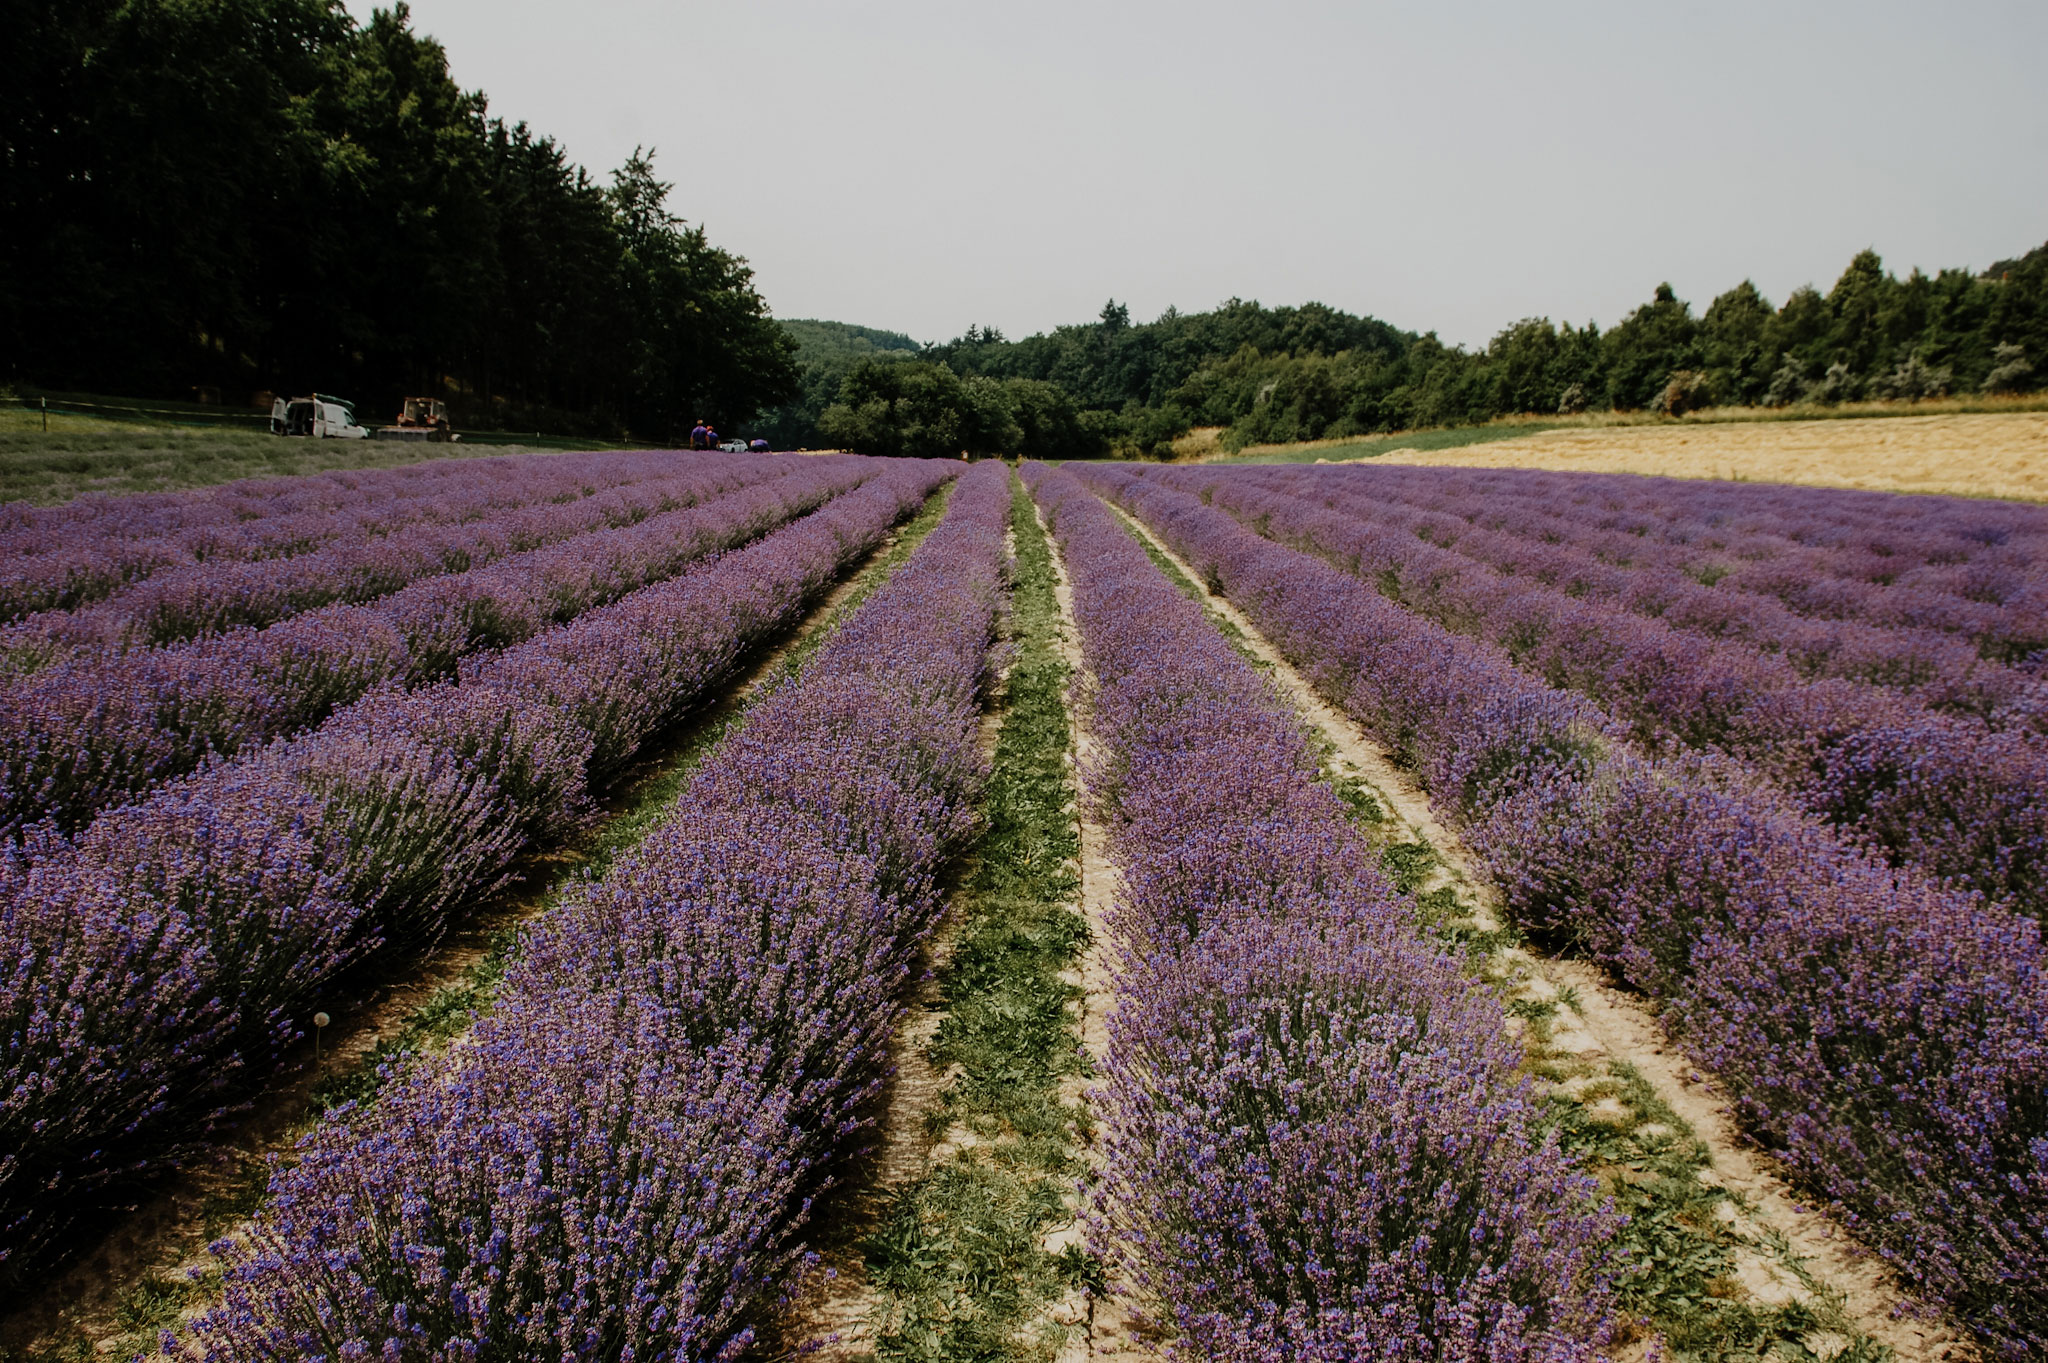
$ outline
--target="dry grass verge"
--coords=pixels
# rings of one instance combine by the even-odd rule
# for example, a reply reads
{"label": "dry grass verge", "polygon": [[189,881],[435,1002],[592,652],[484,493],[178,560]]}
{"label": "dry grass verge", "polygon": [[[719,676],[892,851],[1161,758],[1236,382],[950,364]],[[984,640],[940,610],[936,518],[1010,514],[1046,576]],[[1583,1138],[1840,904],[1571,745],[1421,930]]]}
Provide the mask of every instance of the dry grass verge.
{"label": "dry grass verge", "polygon": [[1389,463],[1647,474],[1691,478],[1782,482],[1884,491],[2048,500],[2048,412],[1901,417],[1887,420],[1704,424],[1549,430],[1521,438],[1433,451],[1392,449],[1376,458]]}

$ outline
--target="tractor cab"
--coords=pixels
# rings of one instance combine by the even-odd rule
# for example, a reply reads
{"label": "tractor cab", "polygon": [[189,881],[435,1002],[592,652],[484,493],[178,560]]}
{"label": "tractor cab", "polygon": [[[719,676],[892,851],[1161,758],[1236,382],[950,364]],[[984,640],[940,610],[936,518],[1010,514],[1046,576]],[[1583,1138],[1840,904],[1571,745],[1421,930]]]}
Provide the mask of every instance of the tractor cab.
{"label": "tractor cab", "polygon": [[403,402],[402,410],[396,424],[402,427],[431,429],[445,432],[450,428],[446,405],[443,400],[421,397],[406,397]]}
{"label": "tractor cab", "polygon": [[446,442],[459,439],[451,430],[446,403],[442,400],[424,397],[405,397],[394,424],[378,428],[375,437],[384,440]]}

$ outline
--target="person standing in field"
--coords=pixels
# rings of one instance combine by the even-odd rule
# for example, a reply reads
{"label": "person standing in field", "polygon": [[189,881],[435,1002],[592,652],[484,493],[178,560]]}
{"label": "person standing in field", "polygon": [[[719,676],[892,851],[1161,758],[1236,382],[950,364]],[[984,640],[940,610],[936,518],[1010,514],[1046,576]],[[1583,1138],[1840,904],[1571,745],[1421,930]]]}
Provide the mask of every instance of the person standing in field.
{"label": "person standing in field", "polygon": [[690,449],[695,450],[704,450],[709,448],[708,429],[705,423],[700,418],[690,433]]}

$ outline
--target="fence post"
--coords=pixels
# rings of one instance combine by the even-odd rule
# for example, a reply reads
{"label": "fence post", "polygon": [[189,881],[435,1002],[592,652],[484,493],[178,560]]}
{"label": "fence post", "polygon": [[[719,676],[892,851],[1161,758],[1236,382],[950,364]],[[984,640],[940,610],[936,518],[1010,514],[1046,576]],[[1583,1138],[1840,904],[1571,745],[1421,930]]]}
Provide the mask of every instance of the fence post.
{"label": "fence post", "polygon": [[46,434],[48,430],[47,415],[47,396],[40,398],[40,403],[42,415],[42,431]]}

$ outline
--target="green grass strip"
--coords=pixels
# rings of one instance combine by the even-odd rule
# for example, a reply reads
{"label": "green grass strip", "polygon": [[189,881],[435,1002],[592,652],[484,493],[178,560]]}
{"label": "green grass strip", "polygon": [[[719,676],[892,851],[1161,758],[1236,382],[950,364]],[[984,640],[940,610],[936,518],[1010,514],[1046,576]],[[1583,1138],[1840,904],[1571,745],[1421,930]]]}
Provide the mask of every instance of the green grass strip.
{"label": "green grass strip", "polygon": [[876,1351],[882,1358],[914,1360],[1049,1360],[1065,1340],[1066,1328],[1043,1318],[1043,1309],[1071,1286],[1098,1283],[1099,1269],[1078,1246],[1048,1253],[1042,1239],[1073,1217],[1065,1199],[1083,1168],[1078,1150],[1090,1131],[1086,1110],[1061,1098],[1061,1082],[1085,1071],[1074,1007],[1082,992],[1063,977],[1086,948],[1088,926],[1078,911],[1076,791],[1066,760],[1070,732],[1064,696],[1069,670],[1056,650],[1060,623],[1050,551],[1022,485],[1012,480],[1016,573],[1010,628],[1015,655],[986,798],[987,829],[967,862],[954,947],[937,975],[942,1019],[928,1050],[932,1066],[949,1077],[926,1128],[934,1141],[951,1136],[920,1178],[897,1190],[862,1248],[873,1290]]}
{"label": "green grass strip", "polygon": [[[1709,1149],[1632,1066],[1610,1060],[1599,1066],[1543,1046],[1544,1025],[1560,999],[1523,1012],[1533,1026],[1531,1070],[1556,1085],[1547,1095],[1562,1145],[1603,1182],[1628,1220],[1615,1246],[1622,1344],[1655,1334],[1669,1363],[1820,1363],[1886,1363],[1893,1351],[1862,1334],[1845,1314],[1841,1299],[1813,1278],[1783,1239],[1735,1215],[1746,1208],[1738,1194],[1701,1177],[1712,1166]],[[1774,1303],[1755,1299],[1740,1281],[1742,1260],[1780,1270],[1803,1297]]]}

